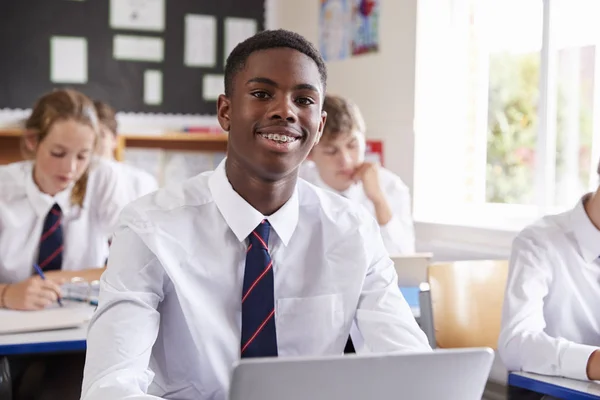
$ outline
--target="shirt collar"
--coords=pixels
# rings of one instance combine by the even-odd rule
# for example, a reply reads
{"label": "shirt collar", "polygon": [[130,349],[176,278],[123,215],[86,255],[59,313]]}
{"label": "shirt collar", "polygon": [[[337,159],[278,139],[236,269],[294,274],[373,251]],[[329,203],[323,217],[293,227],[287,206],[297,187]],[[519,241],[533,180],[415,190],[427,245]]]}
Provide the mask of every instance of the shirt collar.
{"label": "shirt collar", "polygon": [[298,223],[299,211],[298,190],[297,185],[292,196],[279,210],[270,216],[266,217],[247,202],[233,189],[227,178],[225,168],[226,158],[219,165],[210,177],[208,182],[210,190],[216,205],[227,224],[232,230],[240,242],[244,241],[261,222],[263,219],[267,219],[278,236],[286,247]]}
{"label": "shirt collar", "polygon": [[55,203],[59,205],[63,214],[64,215],[68,213],[71,206],[70,197],[73,184],[70,184],[67,188],[53,196],[41,192],[33,178],[33,163],[27,163],[25,169],[25,185],[27,196],[32,205],[33,208],[38,216],[42,218],[45,218],[52,207]]}
{"label": "shirt collar", "polygon": [[587,263],[592,262],[600,256],[600,231],[594,226],[585,210],[584,205],[590,195],[588,194],[580,200],[572,211],[570,217],[570,226],[571,226],[582,256]]}

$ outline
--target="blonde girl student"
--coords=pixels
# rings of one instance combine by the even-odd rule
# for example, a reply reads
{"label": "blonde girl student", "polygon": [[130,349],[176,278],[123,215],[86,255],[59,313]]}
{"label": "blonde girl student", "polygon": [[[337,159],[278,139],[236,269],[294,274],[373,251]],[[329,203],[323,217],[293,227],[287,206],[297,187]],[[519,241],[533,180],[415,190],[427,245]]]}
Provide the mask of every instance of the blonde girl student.
{"label": "blonde girl student", "polygon": [[[9,309],[31,310],[43,308],[53,303],[59,294],[58,284],[74,277],[93,280],[100,278],[108,252],[108,238],[120,210],[124,205],[116,170],[106,163],[92,158],[99,135],[98,119],[92,101],[81,93],[70,90],[58,90],[40,97],[26,123],[26,129],[23,139],[23,150],[29,160],[0,167],[0,306]],[[44,282],[35,272],[34,264],[39,265],[47,278]]]}
{"label": "blonde girl student", "polygon": [[[25,126],[22,145],[26,161],[0,166],[0,308],[19,310],[40,310],[55,304],[61,295],[60,285],[76,277],[89,281],[100,279],[108,253],[108,240],[119,213],[126,201],[116,170],[108,163],[93,157],[99,134],[99,123],[93,102],[83,94],[72,90],[56,90],[41,97],[35,104]],[[13,371],[15,398],[27,398],[18,391],[34,389],[34,385],[19,385],[18,379],[32,363],[10,359],[10,364]],[[52,390],[67,374],[68,369],[47,367],[42,388]],[[39,266],[45,276],[44,281],[36,271],[35,266]],[[64,399],[70,398],[69,394],[56,392]],[[67,386],[60,386],[59,390],[67,390]]]}

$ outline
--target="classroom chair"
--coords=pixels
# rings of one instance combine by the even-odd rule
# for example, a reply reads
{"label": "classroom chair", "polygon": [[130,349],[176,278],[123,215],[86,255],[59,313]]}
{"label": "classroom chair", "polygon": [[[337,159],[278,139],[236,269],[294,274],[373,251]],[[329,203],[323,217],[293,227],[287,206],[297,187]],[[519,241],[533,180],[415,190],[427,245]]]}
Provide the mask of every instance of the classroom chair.
{"label": "classroom chair", "polygon": [[478,260],[476,261],[461,261],[449,263],[436,263],[428,266],[428,280],[434,330],[436,343],[438,348],[488,347],[496,349],[499,335],[503,300],[508,271],[508,260]]}

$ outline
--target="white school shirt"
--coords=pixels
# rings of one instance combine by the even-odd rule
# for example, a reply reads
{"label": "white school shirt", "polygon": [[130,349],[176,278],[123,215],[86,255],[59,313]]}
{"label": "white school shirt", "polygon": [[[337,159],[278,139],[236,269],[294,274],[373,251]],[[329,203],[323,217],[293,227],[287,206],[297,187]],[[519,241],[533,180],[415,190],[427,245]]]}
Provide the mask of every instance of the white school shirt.
{"label": "white school shirt", "polygon": [[130,201],[133,201],[141,197],[158,189],[158,184],[154,176],[143,170],[134,166],[122,162],[112,161],[111,162],[122,180],[129,195]]}
{"label": "white school shirt", "polygon": [[[90,324],[82,396],[83,400],[130,399],[226,400],[233,364],[240,359],[241,301],[247,238],[265,217],[239,196],[229,184],[223,161],[214,172],[207,172],[144,197],[125,208],[111,248],[108,267],[101,280],[99,307]],[[397,276],[379,235],[377,222],[363,209],[344,199],[299,180],[294,194],[282,208],[267,218],[272,227],[268,244],[273,262],[278,356],[342,355],[352,322],[356,321],[365,341],[365,352],[430,351],[426,336],[419,328],[397,285]]]}
{"label": "white school shirt", "polygon": [[514,241],[506,290],[498,349],[503,362],[509,370],[520,370],[548,375],[562,376],[577,379],[587,379],[586,368],[589,357],[600,345],[600,231],[594,227],[584,209],[583,199],[570,211],[557,215],[545,217],[522,231]]}
{"label": "white school shirt", "polygon": [[33,180],[33,162],[27,161],[0,166],[0,283],[15,283],[29,278],[33,272],[33,264],[37,259],[40,239],[45,218],[54,204],[58,202],[63,214],[62,224],[64,239],[62,270],[74,271],[103,266],[108,255],[108,245],[107,240],[118,219],[118,214],[126,202],[122,195],[121,187],[115,170],[104,160],[94,160],[90,168],[89,178],[83,207],[71,204],[70,198],[72,186],[53,196],[41,192]]}
{"label": "white school shirt", "polygon": [[[380,167],[379,174],[380,186],[392,211],[392,218],[387,224],[379,227],[387,251],[391,256],[415,253],[415,239],[414,226],[412,217],[410,191],[400,178],[387,169]],[[329,190],[341,195],[365,207],[372,215],[376,217],[375,208],[372,202],[366,195],[361,181],[352,185],[345,191],[339,192],[327,185],[321,178],[315,163],[307,160],[300,168],[300,177],[321,188]]]}

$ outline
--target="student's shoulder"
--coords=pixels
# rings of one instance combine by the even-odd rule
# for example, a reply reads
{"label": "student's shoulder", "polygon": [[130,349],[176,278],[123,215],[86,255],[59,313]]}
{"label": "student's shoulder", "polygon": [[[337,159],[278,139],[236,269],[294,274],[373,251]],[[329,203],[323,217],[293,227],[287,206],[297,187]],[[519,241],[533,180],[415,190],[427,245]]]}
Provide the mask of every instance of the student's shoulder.
{"label": "student's shoulder", "polygon": [[27,178],[27,175],[32,173],[32,161],[22,161],[0,166],[0,197],[3,198],[11,197],[25,191],[25,183]]}
{"label": "student's shoulder", "polygon": [[380,180],[381,184],[384,189],[390,190],[394,190],[404,192],[409,192],[408,186],[404,183],[400,177],[391,171],[381,166],[379,172]]}
{"label": "student's shoulder", "polygon": [[320,188],[309,182],[303,179],[299,179],[298,185],[300,210],[301,214],[300,218],[316,218],[323,224],[327,224],[332,226],[334,230],[341,231],[354,230],[365,224],[374,221],[372,216],[365,207],[358,203],[350,200],[334,192]]}
{"label": "student's shoulder", "polygon": [[149,221],[161,219],[166,214],[174,215],[181,213],[189,212],[190,208],[199,207],[214,202],[208,185],[208,181],[212,171],[197,175],[181,182],[170,184],[151,193],[145,195],[135,200],[126,207],[122,212],[123,218],[132,217],[141,218]]}
{"label": "student's shoulder", "polygon": [[142,169],[125,163],[115,162],[116,168],[120,170],[125,174],[137,181],[145,182],[149,182],[156,183],[156,179],[153,175]]}
{"label": "student's shoulder", "polygon": [[532,250],[553,249],[563,244],[565,239],[570,211],[553,215],[547,215],[540,218],[523,229],[517,234],[513,242],[513,250]]}

